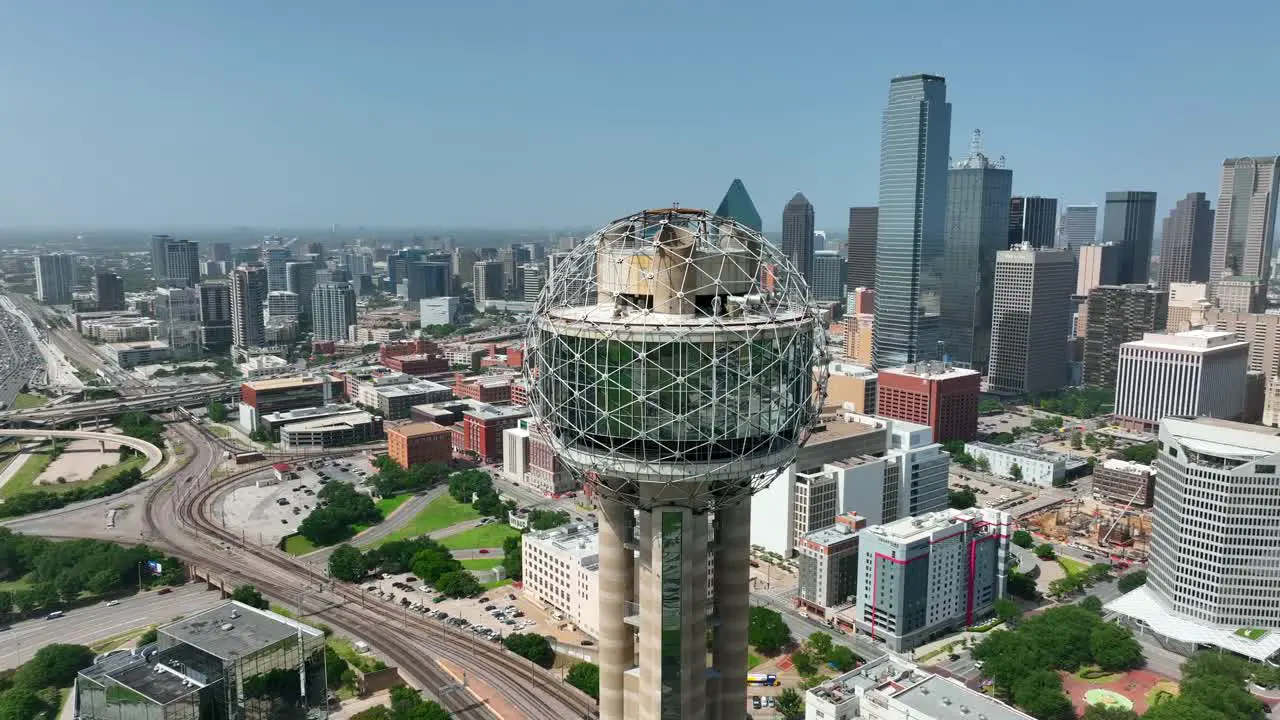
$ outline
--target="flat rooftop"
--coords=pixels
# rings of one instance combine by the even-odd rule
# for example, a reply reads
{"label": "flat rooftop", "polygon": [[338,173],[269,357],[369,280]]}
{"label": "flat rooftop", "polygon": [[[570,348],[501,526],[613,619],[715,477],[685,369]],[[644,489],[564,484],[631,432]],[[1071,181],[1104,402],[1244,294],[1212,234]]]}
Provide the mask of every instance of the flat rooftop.
{"label": "flat rooftop", "polygon": [[301,408],[291,410],[274,412],[261,417],[263,421],[270,424],[285,423],[292,421],[300,421],[354,412],[359,410],[356,406],[347,404],[330,405]]}
{"label": "flat rooftop", "polygon": [[463,412],[464,415],[470,415],[485,421],[512,418],[510,419],[525,417],[530,414],[529,408],[524,406],[496,406],[483,403],[478,403]]}
{"label": "flat rooftop", "polygon": [[447,427],[434,422],[418,422],[389,427],[385,428],[388,435],[394,433],[409,438],[419,437],[443,433],[449,433],[452,431]]}
{"label": "flat rooftop", "polygon": [[558,551],[579,559],[588,558],[598,556],[599,550],[599,534],[590,524],[571,524],[547,530],[530,532],[526,539],[542,545],[550,546]]}
{"label": "flat rooftop", "polygon": [[1152,348],[1177,350],[1185,352],[1190,351],[1219,350],[1239,346],[1249,346],[1247,341],[1237,340],[1234,332],[1205,329],[1194,329],[1182,332],[1169,334],[1163,333],[1145,333],[1142,340],[1124,343],[1122,347]]}
{"label": "flat rooftop", "polygon": [[989,720],[1033,720],[1032,716],[1024,713],[989,696],[971,689],[955,681],[933,674],[926,679],[893,695],[894,699],[906,706],[922,717],[928,717],[940,720],[967,720],[971,718],[985,718]]}
{"label": "flat rooftop", "polygon": [[804,536],[804,539],[817,544],[825,546],[830,546],[838,543],[842,543],[856,537],[857,533],[851,526],[844,524],[837,523],[837,524],[811,532]]}
{"label": "flat rooftop", "polygon": [[809,440],[808,445],[818,444],[835,441],[840,439],[884,431],[887,426],[882,420],[880,424],[875,424],[856,420],[847,422],[837,417],[831,418],[823,417],[821,426],[815,429]]}
{"label": "flat rooftop", "polygon": [[169,347],[166,343],[156,340],[144,341],[116,343],[107,344],[110,349],[118,351],[139,350],[168,349]]}
{"label": "flat rooftop", "polygon": [[1010,445],[1001,445],[977,441],[966,443],[966,447],[971,447],[992,452],[1002,453],[1030,460],[1055,463],[1065,460],[1063,456],[1059,454]]}
{"label": "flat rooftop", "polygon": [[[299,633],[314,636],[322,635],[321,631],[270,611],[260,610],[236,601],[232,601],[161,628],[160,632],[224,660],[240,657],[259,651]],[[231,617],[233,610],[238,617]],[[222,629],[229,624],[231,629]]]}
{"label": "flat rooftop", "polygon": [[453,392],[447,386],[428,381],[418,381],[393,385],[377,386],[372,389],[378,395],[390,398],[397,397],[405,397],[417,395],[425,395],[443,392]]}
{"label": "flat rooftop", "polygon": [[121,670],[107,673],[107,676],[118,682],[125,687],[164,706],[201,690],[199,684],[183,685],[185,677],[175,672],[164,671],[156,672],[154,665],[143,662],[136,662]]}
{"label": "flat rooftop", "polygon": [[291,377],[273,378],[246,382],[242,384],[256,391],[264,391],[277,390],[318,385],[328,382],[328,378],[313,376],[295,376]]}
{"label": "flat rooftop", "polygon": [[932,533],[951,526],[959,521],[957,516],[946,511],[942,511],[918,516],[901,518],[890,523],[869,527],[864,531],[900,543],[908,543],[927,538]]}
{"label": "flat rooftop", "polygon": [[371,413],[361,410],[357,410],[315,419],[286,424],[280,430],[292,433],[310,431],[337,430],[350,428],[360,425],[367,425],[373,422],[375,418]]}
{"label": "flat rooftop", "polygon": [[1264,426],[1206,418],[1187,419],[1181,418],[1166,418],[1161,421],[1161,434],[1167,432],[1179,441],[1183,446],[1203,454],[1233,458],[1248,461],[1280,453],[1280,430]]}
{"label": "flat rooftop", "polygon": [[898,375],[923,378],[940,381],[980,375],[977,371],[953,366],[947,363],[931,362],[922,362],[896,368],[887,368],[879,371],[880,374]]}
{"label": "flat rooftop", "polygon": [[1131,474],[1154,475],[1155,471],[1153,467],[1143,464],[1114,458],[1110,458],[1102,461],[1102,467],[1106,469]]}

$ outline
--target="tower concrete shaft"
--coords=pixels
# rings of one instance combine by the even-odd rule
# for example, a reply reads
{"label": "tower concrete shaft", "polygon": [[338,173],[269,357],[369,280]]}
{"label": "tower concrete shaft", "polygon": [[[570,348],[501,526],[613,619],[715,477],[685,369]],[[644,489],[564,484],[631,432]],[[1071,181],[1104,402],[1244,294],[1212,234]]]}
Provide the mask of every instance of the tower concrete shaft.
{"label": "tower concrete shaft", "polygon": [[600,505],[601,525],[599,539],[600,571],[599,627],[600,669],[600,698],[601,718],[626,718],[625,674],[635,663],[634,630],[626,621],[629,607],[635,596],[635,565],[632,539],[634,535],[634,515],[630,507],[616,500],[602,499]]}

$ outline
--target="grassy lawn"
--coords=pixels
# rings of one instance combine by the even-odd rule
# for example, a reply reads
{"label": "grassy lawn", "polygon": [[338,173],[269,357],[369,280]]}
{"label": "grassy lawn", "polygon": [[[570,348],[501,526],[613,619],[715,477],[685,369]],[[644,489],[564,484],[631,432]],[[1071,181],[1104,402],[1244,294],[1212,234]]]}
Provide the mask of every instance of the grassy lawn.
{"label": "grassy lawn", "polygon": [[[134,456],[122,463],[101,468],[95,471],[88,482],[93,483],[102,482],[115,477],[122,473],[134,468],[141,470],[146,464],[146,456]],[[83,482],[76,485],[83,485]]]}
{"label": "grassy lawn", "polygon": [[502,564],[503,560],[500,558],[474,558],[470,559],[465,559],[460,561],[464,568],[471,571],[480,571],[489,570]]}
{"label": "grassy lawn", "polygon": [[207,427],[212,434],[220,438],[226,438],[231,436],[231,431],[220,425],[211,425]]}
{"label": "grassy lawn", "polygon": [[0,591],[7,592],[13,592],[30,588],[32,585],[23,579],[17,579],[19,580],[4,581],[0,581]]}
{"label": "grassy lawn", "polygon": [[375,502],[384,519],[387,517],[407,501],[414,496],[407,494],[382,499]]}
{"label": "grassy lawn", "polygon": [[285,544],[285,550],[290,554],[297,556],[303,555],[314,551],[318,548],[307,539],[300,535],[294,535],[287,538]]}
{"label": "grassy lawn", "polygon": [[1268,632],[1268,630],[1260,628],[1240,628],[1234,631],[1236,635],[1252,641],[1257,641],[1264,637]]}
{"label": "grassy lawn", "polygon": [[370,672],[384,668],[385,664],[369,655],[359,653],[349,641],[344,638],[332,636],[327,641],[328,646],[340,657],[365,672]]}
{"label": "grassy lawn", "polygon": [[[403,526],[379,541],[378,545],[388,542],[412,538],[449,527],[458,523],[478,519],[482,516],[468,504],[461,504],[446,494],[435,499]],[[485,546],[459,546],[463,547],[487,547]]]}
{"label": "grassy lawn", "polygon": [[488,548],[501,548],[506,538],[519,536],[521,532],[503,523],[495,523],[488,525],[480,526],[449,536],[440,539],[441,544],[446,548],[452,550]]}
{"label": "grassy lawn", "polygon": [[19,393],[16,397],[13,406],[13,410],[21,410],[38,408],[43,406],[49,402],[49,399],[39,395],[24,393]]}
{"label": "grassy lawn", "polygon": [[1080,668],[1075,674],[1077,678],[1100,685],[1105,685],[1116,681],[1123,677],[1125,673],[1107,673],[1103,671],[1097,666],[1090,665]]}
{"label": "grassy lawn", "polygon": [[[41,452],[31,454],[25,459],[24,463],[0,490],[0,497],[11,497],[20,493],[33,490],[34,481],[39,477],[53,460],[48,454]],[[41,489],[55,489],[52,485],[50,487]]]}
{"label": "grassy lawn", "polygon": [[510,578],[486,583],[482,583],[482,587],[486,590],[490,590],[504,586],[511,585],[513,581]]}
{"label": "grassy lawn", "polygon": [[1087,573],[1089,564],[1059,555],[1056,560],[1068,576],[1072,576]]}
{"label": "grassy lawn", "polygon": [[761,664],[765,660],[754,652],[749,650],[748,653],[748,670],[749,670]]}

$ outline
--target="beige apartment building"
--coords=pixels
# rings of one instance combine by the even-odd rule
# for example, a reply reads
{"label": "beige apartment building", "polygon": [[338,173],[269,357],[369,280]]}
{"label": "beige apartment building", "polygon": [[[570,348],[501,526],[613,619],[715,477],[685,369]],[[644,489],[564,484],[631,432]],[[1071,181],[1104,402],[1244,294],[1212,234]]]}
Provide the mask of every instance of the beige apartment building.
{"label": "beige apartment building", "polygon": [[1205,312],[1213,305],[1208,298],[1209,290],[1207,283],[1188,283],[1170,282],[1168,290],[1168,309],[1165,332],[1176,333],[1203,326],[1205,322]]}
{"label": "beige apartment building", "polygon": [[1223,311],[1218,308],[1210,308],[1204,312],[1204,327],[1233,333],[1238,340],[1249,344],[1248,361],[1248,369],[1260,372],[1269,377],[1280,373],[1280,315]]}

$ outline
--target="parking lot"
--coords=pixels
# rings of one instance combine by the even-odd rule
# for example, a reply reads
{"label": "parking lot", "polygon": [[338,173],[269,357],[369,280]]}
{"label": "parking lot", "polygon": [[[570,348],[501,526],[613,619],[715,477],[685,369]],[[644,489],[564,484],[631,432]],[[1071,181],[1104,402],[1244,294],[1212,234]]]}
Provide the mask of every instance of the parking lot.
{"label": "parking lot", "polygon": [[367,581],[361,585],[365,602],[383,602],[395,604],[407,612],[413,612],[475,633],[477,637],[495,642],[510,634],[528,632],[550,635],[563,635],[538,619],[526,602],[520,598],[518,590],[510,586],[494,588],[478,598],[446,598],[411,575],[405,574],[390,575],[384,574],[382,579]]}
{"label": "parking lot", "polygon": [[370,464],[362,457],[331,461],[315,460],[305,465],[294,465],[295,478],[276,483],[273,470],[268,469],[255,476],[256,484],[237,488],[223,497],[217,511],[226,528],[241,529],[247,541],[273,546],[282,538],[295,532],[299,524],[317,504],[315,494],[328,482],[344,482],[360,488],[366,477],[372,474]]}

